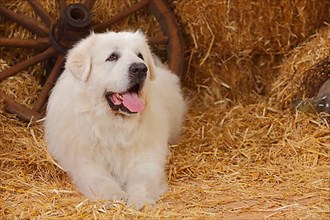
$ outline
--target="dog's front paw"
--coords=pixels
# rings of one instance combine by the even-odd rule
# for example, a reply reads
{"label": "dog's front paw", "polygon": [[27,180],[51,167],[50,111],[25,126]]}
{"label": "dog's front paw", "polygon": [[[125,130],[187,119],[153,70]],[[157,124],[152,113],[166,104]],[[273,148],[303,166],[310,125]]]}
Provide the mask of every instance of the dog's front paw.
{"label": "dog's front paw", "polygon": [[123,201],[127,201],[128,197],[127,193],[120,189],[119,189],[115,191],[113,190],[111,190],[107,192],[104,192],[103,196],[101,197],[107,200],[114,200]]}
{"label": "dog's front paw", "polygon": [[157,202],[152,198],[147,198],[149,197],[142,195],[144,196],[129,196],[128,199],[128,203],[127,201],[128,206],[131,206],[138,210],[139,210],[146,205],[153,205]]}
{"label": "dog's front paw", "polygon": [[107,200],[116,200],[127,201],[128,197],[127,193],[123,190],[121,189],[120,185],[110,178],[104,177],[100,178],[96,178],[89,181],[86,181],[87,179],[84,181],[77,181],[75,182],[77,186],[82,193],[87,196],[93,200],[100,200],[98,199]]}

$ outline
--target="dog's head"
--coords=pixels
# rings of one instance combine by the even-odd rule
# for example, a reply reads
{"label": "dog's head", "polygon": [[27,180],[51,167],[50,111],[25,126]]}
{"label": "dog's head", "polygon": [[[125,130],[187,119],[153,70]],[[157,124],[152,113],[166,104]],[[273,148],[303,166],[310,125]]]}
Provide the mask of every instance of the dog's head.
{"label": "dog's head", "polygon": [[95,99],[99,99],[108,103],[109,107],[114,111],[128,115],[135,113],[142,112],[145,106],[147,89],[149,81],[155,79],[155,66],[153,58],[147,43],[146,38],[141,32],[121,32],[117,33],[113,32],[97,34],[93,33],[88,37],[77,44],[68,54],[65,68],[70,71],[75,77],[78,80],[86,86],[88,91],[93,95]]}

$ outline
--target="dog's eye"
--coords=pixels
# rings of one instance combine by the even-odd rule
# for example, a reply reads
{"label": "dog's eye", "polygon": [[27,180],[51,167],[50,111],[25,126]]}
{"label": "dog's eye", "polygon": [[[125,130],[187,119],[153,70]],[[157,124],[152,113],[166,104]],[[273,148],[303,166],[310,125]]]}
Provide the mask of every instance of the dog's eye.
{"label": "dog's eye", "polygon": [[105,60],[108,61],[117,61],[119,59],[119,55],[117,53],[113,53]]}
{"label": "dog's eye", "polygon": [[143,56],[140,52],[137,56],[141,59],[144,60]]}

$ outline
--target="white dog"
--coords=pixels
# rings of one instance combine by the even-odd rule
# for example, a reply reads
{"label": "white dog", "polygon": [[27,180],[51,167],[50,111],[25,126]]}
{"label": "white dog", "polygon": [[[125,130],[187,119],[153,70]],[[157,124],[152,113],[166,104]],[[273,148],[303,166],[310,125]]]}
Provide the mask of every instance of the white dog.
{"label": "white dog", "polygon": [[78,189],[85,195],[93,199],[122,199],[139,209],[145,204],[153,204],[159,195],[165,192],[167,187],[165,171],[168,143],[178,135],[186,109],[179,85],[179,79],[161,64],[156,64],[148,46],[144,35],[140,32],[110,32],[101,34],[92,34],[77,44],[68,54],[65,69],[55,86],[49,99],[45,124],[47,148],[56,161],[68,172]]}

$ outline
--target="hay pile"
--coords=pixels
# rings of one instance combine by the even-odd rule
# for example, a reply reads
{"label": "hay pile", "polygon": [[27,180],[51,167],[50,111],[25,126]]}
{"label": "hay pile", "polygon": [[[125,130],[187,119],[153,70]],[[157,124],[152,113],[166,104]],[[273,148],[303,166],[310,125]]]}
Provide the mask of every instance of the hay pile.
{"label": "hay pile", "polygon": [[[288,107],[296,97],[311,98],[316,95],[318,90],[321,86],[330,76],[330,69],[329,65],[325,70],[321,68],[330,61],[330,25],[320,30],[317,34],[313,35],[301,45],[297,47],[288,54],[288,57],[283,64],[280,69],[281,74],[274,83],[272,89],[272,98],[280,102],[284,107]],[[314,89],[313,83],[317,85]]]}
{"label": "hay pile", "polygon": [[184,83],[189,81],[189,85],[198,84],[202,81],[207,81],[206,86],[213,88],[211,93],[236,100],[244,100],[248,102],[255,99],[250,91],[263,95],[268,94],[271,88],[271,83],[279,74],[278,66],[284,55],[301,43],[309,36],[316,33],[319,28],[330,21],[330,1],[312,1],[306,0],[284,1],[265,0],[251,1],[247,0],[239,1],[198,0],[194,1],[182,0],[176,4],[174,9],[184,29],[187,45],[186,58],[189,65]]}
{"label": "hay pile", "polygon": [[[300,112],[292,114],[290,104],[304,76],[314,65],[330,54],[329,4],[327,0],[311,1],[307,0],[293,1],[186,1],[170,1],[183,30],[186,49],[185,57],[186,71],[183,76],[184,91],[191,104],[183,130],[181,141],[176,145],[171,146],[167,170],[170,189],[153,208],[136,211],[120,203],[90,201],[78,193],[65,173],[55,165],[45,150],[42,123],[30,125],[21,122],[3,110],[3,104],[0,100],[0,217],[4,219],[30,219],[34,218],[49,219],[130,219],[181,218],[196,219],[284,219],[328,219],[330,215],[330,166],[330,130],[328,122],[322,116]],[[38,81],[43,72],[39,66],[0,83],[0,89],[25,104],[31,105],[39,90]],[[144,30],[151,34],[156,25],[144,10],[114,27],[134,28],[141,25]],[[101,0],[96,3],[94,20],[101,20],[128,4],[121,1],[112,1],[110,6]],[[0,16],[0,37],[15,36],[29,38],[33,36]],[[0,69],[10,66],[18,59],[30,56],[23,51],[1,48]],[[32,14],[27,3],[15,0],[9,1],[0,0],[1,4]],[[53,0],[43,0],[50,5],[49,11],[56,6]],[[295,70],[294,81],[292,75]]]}

